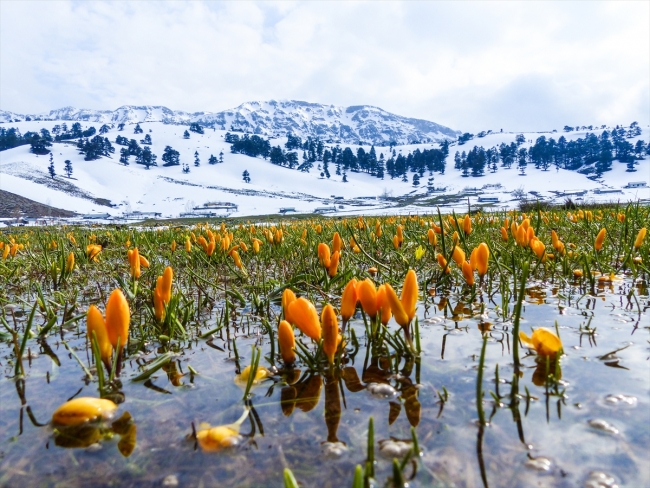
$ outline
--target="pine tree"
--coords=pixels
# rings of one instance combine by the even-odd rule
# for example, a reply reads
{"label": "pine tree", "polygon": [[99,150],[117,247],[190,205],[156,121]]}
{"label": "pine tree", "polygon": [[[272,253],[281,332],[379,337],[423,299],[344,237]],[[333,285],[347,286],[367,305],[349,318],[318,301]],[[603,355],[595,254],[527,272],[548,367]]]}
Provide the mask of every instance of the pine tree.
{"label": "pine tree", "polygon": [[126,166],[129,165],[129,161],[130,153],[128,149],[126,148],[121,148],[120,151],[120,157],[119,162]]}
{"label": "pine tree", "polygon": [[134,134],[138,134],[143,133],[143,129],[140,127],[139,123],[137,123],[135,128],[134,129]]}
{"label": "pine tree", "polygon": [[348,182],[347,175],[345,171],[343,173],[342,181],[344,182]]}
{"label": "pine tree", "polygon": [[413,176],[412,181],[412,185],[415,186],[419,186],[420,182],[420,178],[418,174],[419,173],[414,173]]}
{"label": "pine tree", "polygon": [[208,159],[208,164],[213,165],[218,163],[218,162],[217,158],[213,155],[211,153],[209,160]]}
{"label": "pine tree", "polygon": [[194,165],[195,167],[199,167],[200,165],[200,160],[199,156],[198,151],[195,151],[194,156]]}
{"label": "pine tree", "polygon": [[68,178],[71,178],[72,172],[73,174],[73,169],[72,164],[70,160],[65,160],[64,164],[64,170]]}
{"label": "pine tree", "polygon": [[244,170],[243,174],[242,172],[243,181],[247,183],[251,183],[249,182],[251,181],[249,172],[246,170]]}
{"label": "pine tree", "polygon": [[223,163],[224,162],[223,157],[224,156],[223,151],[220,151],[219,156],[219,163]]}
{"label": "pine tree", "polygon": [[52,179],[54,179],[55,175],[56,175],[54,165],[53,156],[51,152],[50,154],[48,170],[48,171]]}
{"label": "pine tree", "polygon": [[182,172],[186,174],[190,172],[190,168],[188,164],[185,163],[183,166]]}
{"label": "pine tree", "polygon": [[183,138],[185,139],[189,139],[190,137],[190,132],[189,134],[188,130],[185,130],[183,134]]}

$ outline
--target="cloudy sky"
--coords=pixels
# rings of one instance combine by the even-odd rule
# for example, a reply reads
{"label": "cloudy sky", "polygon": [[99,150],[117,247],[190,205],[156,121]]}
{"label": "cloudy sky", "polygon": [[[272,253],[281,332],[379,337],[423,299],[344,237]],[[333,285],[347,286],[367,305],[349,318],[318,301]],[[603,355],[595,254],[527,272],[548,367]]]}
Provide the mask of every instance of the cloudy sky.
{"label": "cloudy sky", "polygon": [[69,105],[86,108],[113,109],[125,104],[163,105],[184,111],[220,111],[250,100],[293,99],[340,105],[375,105],[397,114],[431,120],[461,130],[546,130],[569,125],[609,124],[650,121],[650,2],[515,2],[302,2],[113,2],[23,1],[1,0],[0,5],[0,109],[31,114]]}

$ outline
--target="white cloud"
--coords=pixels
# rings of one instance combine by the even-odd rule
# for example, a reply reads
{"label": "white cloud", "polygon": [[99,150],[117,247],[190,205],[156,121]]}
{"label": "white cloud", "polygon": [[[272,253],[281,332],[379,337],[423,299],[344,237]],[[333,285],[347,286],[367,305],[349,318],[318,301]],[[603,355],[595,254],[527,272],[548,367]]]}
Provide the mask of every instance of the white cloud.
{"label": "white cloud", "polygon": [[186,111],[218,111],[251,100],[287,98],[342,105],[371,104],[402,115],[428,119],[462,130],[498,129],[513,130],[541,130],[569,124],[627,123],[634,119],[647,124],[650,111],[650,5],[646,2],[322,2],[224,2],[133,2],[0,2],[0,108],[20,112],[39,112],[67,105],[110,110],[124,104],[159,104]]}

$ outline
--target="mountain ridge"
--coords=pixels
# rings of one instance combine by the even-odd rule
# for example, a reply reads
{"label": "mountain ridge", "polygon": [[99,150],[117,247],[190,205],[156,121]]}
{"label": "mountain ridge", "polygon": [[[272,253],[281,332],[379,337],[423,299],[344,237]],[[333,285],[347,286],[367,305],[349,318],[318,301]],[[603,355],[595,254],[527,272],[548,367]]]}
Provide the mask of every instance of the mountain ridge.
{"label": "mountain ridge", "polygon": [[461,132],[427,120],[400,116],[371,105],[355,105],[346,107],[294,100],[247,101],[237,107],[219,112],[189,112],[173,110],[161,105],[124,105],[114,110],[102,110],[80,109],[69,106],[38,114],[21,114],[0,110],[0,122],[6,123],[29,121],[64,121],[108,124],[158,122],[169,124],[188,125],[194,123],[225,130],[231,130],[272,137],[282,137],[291,134],[302,138],[315,137],[330,143],[355,144],[364,143],[385,146],[394,143],[398,145],[440,142],[444,140],[455,140]]}

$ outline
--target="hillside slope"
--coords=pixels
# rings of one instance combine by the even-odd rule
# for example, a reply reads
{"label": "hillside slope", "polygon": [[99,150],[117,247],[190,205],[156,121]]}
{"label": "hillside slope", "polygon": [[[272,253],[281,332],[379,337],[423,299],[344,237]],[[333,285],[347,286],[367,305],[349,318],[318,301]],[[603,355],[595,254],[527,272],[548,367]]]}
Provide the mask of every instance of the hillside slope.
{"label": "hillside slope", "polygon": [[[119,164],[119,145],[111,158],[85,162],[73,142],[53,144],[52,150],[57,176],[53,179],[46,173],[50,157],[31,154],[27,145],[0,152],[0,188],[39,202],[80,213],[105,212],[116,215],[131,211],[154,212],[170,218],[209,202],[227,202],[239,206],[234,215],[276,214],[282,207],[292,207],[299,212],[310,212],[319,207],[336,205],[341,213],[384,213],[431,212],[435,205],[448,203],[466,209],[468,196],[473,206],[478,204],[478,196],[472,188],[479,188],[482,195],[498,198],[497,208],[511,208],[518,203],[511,193],[517,189],[538,192],[534,198],[563,200],[564,196],[552,192],[582,190],[589,193],[571,198],[589,200],[630,200],[650,198],[650,189],[622,189],[630,181],[650,181],[649,159],[641,160],[636,173],[626,173],[624,164],[615,161],[612,171],[605,173],[600,183],[576,172],[552,169],[544,172],[530,167],[525,176],[520,176],[515,168],[499,170],[478,178],[465,178],[454,168],[453,155],[457,149],[470,150],[477,144],[487,147],[513,142],[516,134],[498,133],[470,141],[461,147],[451,146],[445,174],[433,174],[433,186],[446,189],[440,193],[427,193],[425,174],[420,186],[387,177],[382,180],[364,173],[347,173],[347,184],[330,167],[331,179],[321,178],[317,166],[307,173],[274,165],[266,160],[230,153],[230,145],[224,142],[225,131],[207,129],[203,135],[192,133],[190,139],[183,139],[184,126],[150,122],[141,124],[145,134],[134,135],[132,126],[120,131],[114,129],[104,135],[114,142],[117,135],[138,139],[148,133],[153,140],[152,150],[158,157],[159,165],[164,148],[168,145],[179,151],[181,162],[189,164],[191,172],[184,174],[180,166],[143,168],[132,159],[129,167]],[[53,128],[54,121],[32,121],[12,124],[22,132]],[[432,148],[432,143],[397,147],[403,153]],[[65,159],[72,161],[73,171],[71,180],[62,175]],[[210,155],[217,156],[224,152],[224,164],[207,165]],[[568,138],[584,137],[583,131],[564,134]],[[246,184],[242,179],[243,170],[250,172],[251,182]],[[524,134],[528,142],[534,140],[541,134]],[[271,141],[273,145],[282,145],[287,139],[279,138]],[[592,191],[610,189],[617,193],[596,194]],[[195,151],[200,157],[200,167],[193,165]],[[649,131],[645,127],[641,136],[647,139]],[[387,152],[389,148],[378,148],[376,153]]]}

